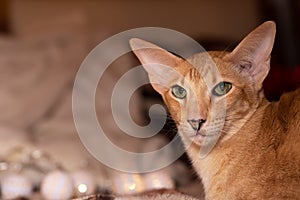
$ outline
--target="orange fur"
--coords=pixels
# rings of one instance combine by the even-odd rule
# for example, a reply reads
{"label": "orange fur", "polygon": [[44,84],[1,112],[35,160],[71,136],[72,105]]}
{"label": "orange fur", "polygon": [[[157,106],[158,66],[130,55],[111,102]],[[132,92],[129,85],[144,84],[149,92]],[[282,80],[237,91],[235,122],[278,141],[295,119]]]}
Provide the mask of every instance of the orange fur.
{"label": "orange fur", "polygon": [[[169,66],[176,70],[178,74],[170,73],[161,78],[160,68],[145,67],[151,81],[156,83],[163,82],[164,87],[154,87],[162,96],[177,126],[189,156],[196,171],[201,178],[203,182],[207,199],[300,199],[300,89],[282,96],[279,102],[269,102],[265,99],[262,89],[262,84],[269,71],[269,61],[275,35],[275,24],[267,21],[252,32],[237,46],[233,52],[210,52],[197,54],[186,60],[181,59],[154,45],[144,41],[133,39],[131,45],[135,53],[144,65],[151,63],[158,63]],[[211,88],[221,81],[232,82],[232,88],[225,96],[217,97],[212,96]],[[200,158],[199,153],[204,145],[205,138],[213,137],[216,132],[220,133],[217,143],[206,157]],[[173,85],[181,85],[187,92],[187,97],[183,99],[177,99],[170,91]],[[204,122],[199,130],[195,131],[188,122],[189,119],[204,119]],[[217,70],[208,66],[207,62],[213,62]],[[146,51],[138,47],[149,47]],[[225,120],[223,125],[221,119]]]}

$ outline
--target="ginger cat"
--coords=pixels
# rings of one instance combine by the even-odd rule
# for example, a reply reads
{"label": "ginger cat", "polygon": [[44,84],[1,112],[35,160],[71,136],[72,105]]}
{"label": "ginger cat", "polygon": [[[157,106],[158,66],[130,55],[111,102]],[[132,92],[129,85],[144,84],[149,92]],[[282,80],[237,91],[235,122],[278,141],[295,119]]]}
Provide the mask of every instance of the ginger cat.
{"label": "ginger cat", "polygon": [[[148,42],[138,39],[131,39],[130,44],[134,52],[148,73],[150,81],[155,90],[161,94],[168,108],[171,115],[178,127],[178,131],[186,147],[187,152],[197,173],[201,178],[204,186],[206,199],[300,199],[300,89],[282,96],[279,102],[269,102],[265,99],[262,87],[263,82],[269,71],[270,65],[270,56],[274,41],[276,29],[274,22],[267,21],[253,31],[231,52],[219,52],[215,51],[197,54],[186,60],[176,56],[163,49]],[[207,145],[210,138],[218,138],[217,143],[206,156],[200,157],[198,152]],[[207,61],[209,56],[219,70],[214,70]]]}

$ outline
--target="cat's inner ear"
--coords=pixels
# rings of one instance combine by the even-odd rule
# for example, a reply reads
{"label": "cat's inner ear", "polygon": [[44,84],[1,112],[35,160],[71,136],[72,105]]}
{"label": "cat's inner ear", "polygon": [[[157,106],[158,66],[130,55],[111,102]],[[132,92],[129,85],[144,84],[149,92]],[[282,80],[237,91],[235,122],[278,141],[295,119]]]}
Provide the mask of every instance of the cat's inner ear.
{"label": "cat's inner ear", "polygon": [[250,75],[257,84],[258,87],[261,87],[262,83],[267,75],[269,71],[270,65],[269,67],[270,56],[273,46],[275,37],[276,29],[275,23],[271,21],[267,21],[259,26],[245,37],[239,44],[227,57],[232,61],[242,68],[248,71]]}
{"label": "cat's inner ear", "polygon": [[176,56],[170,53],[166,50],[159,47],[151,43],[137,38],[132,38],[134,39],[130,39],[130,45],[133,51],[143,65],[149,76],[150,82],[155,90],[162,94],[167,91],[171,83],[180,78],[180,74],[176,69],[179,63],[183,61],[183,59]]}

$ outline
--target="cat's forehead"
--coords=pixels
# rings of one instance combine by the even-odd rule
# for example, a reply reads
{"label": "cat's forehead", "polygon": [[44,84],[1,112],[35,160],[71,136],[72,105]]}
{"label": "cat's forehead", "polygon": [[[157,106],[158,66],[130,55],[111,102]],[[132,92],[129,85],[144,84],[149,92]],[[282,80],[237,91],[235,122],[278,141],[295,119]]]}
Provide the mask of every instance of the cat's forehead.
{"label": "cat's forehead", "polygon": [[224,68],[222,67],[228,63],[228,62],[224,57],[229,54],[229,52],[223,51],[207,51],[209,52],[204,52],[196,54],[195,54],[186,60],[190,63],[195,67],[198,69],[210,69],[215,66],[212,65],[216,65],[219,68]]}
{"label": "cat's forehead", "polygon": [[205,52],[197,54],[194,55],[187,59],[188,63],[190,63],[192,66],[186,76],[187,79],[198,84],[201,83],[205,83],[207,86],[212,87],[218,82],[223,81],[224,75],[225,74],[227,73],[228,67],[231,64],[225,60],[224,56],[228,54],[227,52],[212,51],[210,52]]}

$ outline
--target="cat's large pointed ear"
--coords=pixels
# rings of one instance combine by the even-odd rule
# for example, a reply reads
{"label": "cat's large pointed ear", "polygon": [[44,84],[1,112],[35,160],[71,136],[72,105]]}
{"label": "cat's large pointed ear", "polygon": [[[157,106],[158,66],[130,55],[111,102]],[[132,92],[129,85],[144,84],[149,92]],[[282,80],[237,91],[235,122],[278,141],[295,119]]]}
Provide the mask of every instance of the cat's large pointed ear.
{"label": "cat's large pointed ear", "polygon": [[270,66],[269,65],[270,59],[270,55],[273,47],[275,36],[276,31],[276,27],[275,23],[271,21],[267,21],[259,26],[244,38],[234,50],[229,54],[228,53],[228,58],[240,67],[242,68],[242,71],[247,71],[252,77],[257,89],[261,89],[263,82],[269,71]]}
{"label": "cat's large pointed ear", "polygon": [[157,46],[149,42],[136,38],[132,38],[129,42],[132,49],[135,54],[143,65],[149,76],[150,82],[155,90],[162,94],[167,90],[167,86],[173,81],[179,78],[179,73],[175,69],[178,64],[184,60],[180,58]]}

